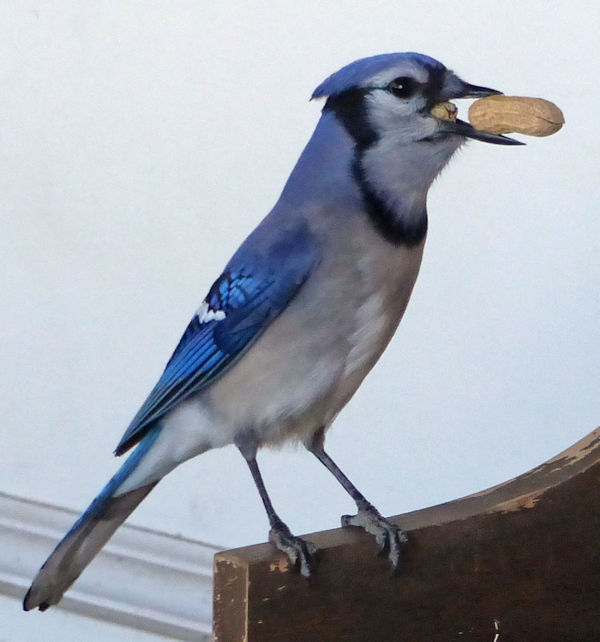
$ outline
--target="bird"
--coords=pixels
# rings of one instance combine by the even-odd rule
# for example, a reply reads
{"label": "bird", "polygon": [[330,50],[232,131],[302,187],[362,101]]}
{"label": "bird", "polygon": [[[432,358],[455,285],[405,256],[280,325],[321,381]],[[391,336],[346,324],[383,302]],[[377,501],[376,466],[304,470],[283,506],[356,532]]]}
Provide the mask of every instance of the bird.
{"label": "bird", "polygon": [[467,121],[441,119],[431,113],[433,106],[455,99],[484,97],[502,92],[465,82],[442,63],[424,54],[408,52],[376,55],[356,60],[329,76],[311,95],[323,104],[318,124],[292,171],[276,204],[235,252],[190,321],[159,380],[127,428],[114,453],[119,456],[132,449],[128,458],[43,564],[24,598],[23,608],[45,610],[58,601],[123,522],[164,476],[184,461],[216,448],[235,444],[246,461],[269,519],[269,539],[304,576],[315,574],[319,555],[313,544],[293,534],[274,509],[256,460],[259,449],[288,442],[300,443],[328,469],[356,503],[357,514],[342,516],[342,526],[358,526],[371,533],[394,571],[400,568],[407,535],[378,511],[351,482],[325,450],[325,434],[384,351],[401,321],[419,272],[427,231],[427,192],[433,181],[467,139],[502,145],[523,144],[513,138],[476,130]]}

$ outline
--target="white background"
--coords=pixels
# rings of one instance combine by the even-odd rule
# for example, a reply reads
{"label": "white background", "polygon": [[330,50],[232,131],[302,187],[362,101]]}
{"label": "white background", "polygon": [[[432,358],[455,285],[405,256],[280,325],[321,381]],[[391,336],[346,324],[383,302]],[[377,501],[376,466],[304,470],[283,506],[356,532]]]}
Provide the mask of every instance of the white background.
{"label": "white background", "polygon": [[[0,490],[83,510],[119,464],[111,454],[127,424],[155,382],[191,316],[233,251],[273,204],[318,119],[321,104],[307,102],[315,86],[346,62],[375,53],[415,50],[437,58],[469,82],[495,87],[509,94],[543,96],[562,107],[568,124],[551,139],[528,139],[526,148],[505,148],[473,142],[460,152],[430,191],[430,230],[422,270],[404,321],[389,349],[329,434],[329,453],[384,514],[395,514],[463,496],[524,472],[570,445],[600,423],[599,156],[597,35],[600,10],[598,2],[263,2],[9,2],[0,2],[0,306]],[[189,462],[166,478],[130,519],[134,523],[231,547],[265,540],[268,524],[244,461],[232,447]],[[308,452],[265,452],[259,460],[276,508],[296,533],[335,527],[353,503]],[[23,633],[30,617],[53,618],[18,614],[16,601],[15,610],[2,607],[3,616]]]}

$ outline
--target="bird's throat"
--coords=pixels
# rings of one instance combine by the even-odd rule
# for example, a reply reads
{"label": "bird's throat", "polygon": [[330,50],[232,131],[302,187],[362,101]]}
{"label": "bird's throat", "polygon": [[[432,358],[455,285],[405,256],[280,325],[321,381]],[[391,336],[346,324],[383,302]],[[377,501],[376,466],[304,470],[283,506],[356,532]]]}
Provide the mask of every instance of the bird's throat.
{"label": "bird's throat", "polygon": [[382,236],[392,244],[410,247],[421,244],[426,236],[428,223],[425,200],[409,198],[402,199],[401,195],[385,194],[384,190],[377,190],[373,183],[369,178],[363,164],[363,155],[357,152],[352,162],[352,176],[361,194],[367,214],[371,222]]}

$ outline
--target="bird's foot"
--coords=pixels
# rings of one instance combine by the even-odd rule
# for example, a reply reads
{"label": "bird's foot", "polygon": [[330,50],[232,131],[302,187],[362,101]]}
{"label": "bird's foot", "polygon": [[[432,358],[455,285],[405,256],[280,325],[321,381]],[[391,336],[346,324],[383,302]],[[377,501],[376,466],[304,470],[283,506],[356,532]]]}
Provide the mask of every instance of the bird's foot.
{"label": "bird's foot", "polygon": [[301,574],[305,577],[310,577],[317,564],[317,549],[312,543],[304,540],[292,534],[286,524],[280,522],[272,527],[269,533],[269,539],[278,549],[286,554],[293,566],[299,567]]}
{"label": "bird's foot", "polygon": [[342,526],[348,526],[350,525],[360,527],[369,533],[375,536],[376,541],[380,549],[380,554],[388,553],[388,557],[392,566],[392,573],[395,574],[399,568],[401,553],[408,540],[407,536],[400,528],[383,517],[374,506],[367,502],[363,504],[359,504],[359,509],[357,515],[343,515],[341,519]]}

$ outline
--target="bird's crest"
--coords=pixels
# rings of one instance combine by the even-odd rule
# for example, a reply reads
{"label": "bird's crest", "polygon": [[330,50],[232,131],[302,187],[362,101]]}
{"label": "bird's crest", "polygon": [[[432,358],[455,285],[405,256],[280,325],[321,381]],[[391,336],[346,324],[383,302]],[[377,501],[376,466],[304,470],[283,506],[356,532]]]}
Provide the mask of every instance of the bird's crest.
{"label": "bird's crest", "polygon": [[404,63],[408,65],[417,65],[431,69],[445,70],[444,64],[430,57],[422,54],[412,52],[396,53],[382,54],[360,59],[345,66],[331,75],[314,90],[311,99],[325,98],[339,94],[352,88],[366,87],[369,80],[380,73]]}

